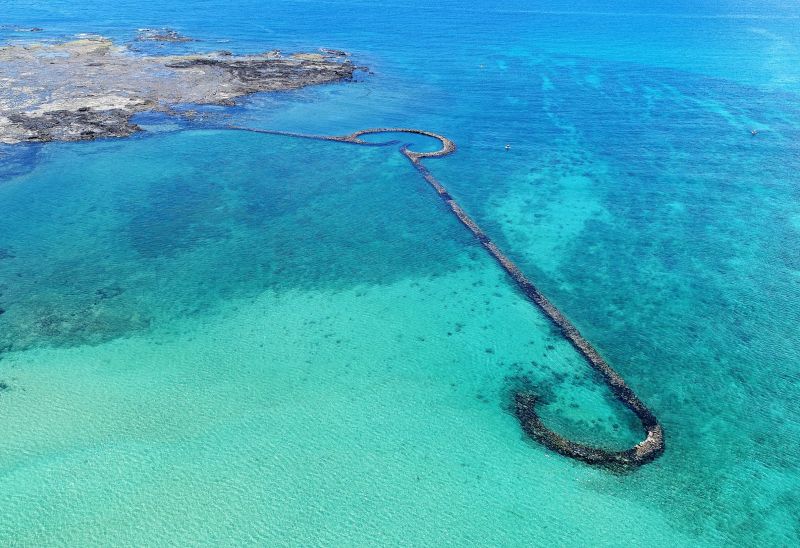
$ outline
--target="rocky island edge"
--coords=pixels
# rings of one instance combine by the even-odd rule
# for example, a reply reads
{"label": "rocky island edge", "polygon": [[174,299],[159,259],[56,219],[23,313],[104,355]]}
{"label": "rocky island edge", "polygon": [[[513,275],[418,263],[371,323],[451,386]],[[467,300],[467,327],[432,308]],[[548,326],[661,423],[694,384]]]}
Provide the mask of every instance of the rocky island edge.
{"label": "rocky island edge", "polygon": [[318,52],[285,55],[275,50],[256,55],[234,55],[225,51],[187,55],[138,55],[106,38],[97,36],[60,43],[22,43],[0,47],[0,143],[11,144],[23,142],[74,141],[129,136],[141,129],[130,120],[136,113],[147,111],[174,112],[175,105],[233,105],[236,98],[263,91],[284,91],[308,86],[353,79],[355,71],[367,69],[352,64],[345,51],[322,49]]}

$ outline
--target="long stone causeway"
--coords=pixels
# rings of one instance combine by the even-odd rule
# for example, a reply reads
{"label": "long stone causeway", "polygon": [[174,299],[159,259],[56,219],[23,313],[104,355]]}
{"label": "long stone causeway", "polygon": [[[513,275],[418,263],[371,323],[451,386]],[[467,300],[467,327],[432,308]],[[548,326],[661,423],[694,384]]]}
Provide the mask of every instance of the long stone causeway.
{"label": "long stone causeway", "polygon": [[409,149],[409,145],[402,145],[400,151],[436,192],[462,224],[468,229],[511,278],[522,293],[542,311],[594,370],[598,372],[618,400],[634,413],[643,427],[645,438],[634,446],[624,450],[613,451],[573,442],[547,427],[536,412],[537,397],[532,392],[520,391],[514,394],[514,410],[523,430],[532,438],[551,450],[568,457],[590,464],[620,470],[635,468],[653,461],[663,453],[665,446],[663,429],[655,416],[626,383],[624,379],[612,368],[557,307],[551,303],[452,197],[446,189],[422,163],[423,159],[444,157],[456,151],[456,144],[449,139],[434,132],[410,128],[377,128],[363,129],[345,136],[326,136],[229,126],[230,129],[316,140],[341,142],[359,145],[382,146],[401,143],[397,141],[374,143],[360,139],[365,135],[387,133],[406,133],[426,136],[438,140],[442,148],[431,152],[416,152]]}

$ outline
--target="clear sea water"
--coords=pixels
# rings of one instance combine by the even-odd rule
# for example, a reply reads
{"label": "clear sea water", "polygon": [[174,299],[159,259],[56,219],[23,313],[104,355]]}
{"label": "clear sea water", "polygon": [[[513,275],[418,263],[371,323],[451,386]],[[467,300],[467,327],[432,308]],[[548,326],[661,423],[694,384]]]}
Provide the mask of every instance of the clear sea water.
{"label": "clear sea water", "polygon": [[[800,10],[788,2],[509,2],[227,1],[0,1],[0,24],[44,27],[36,36],[0,29],[0,40],[61,39],[92,32],[130,43],[140,27],[172,27],[201,41],[164,47],[136,44],[142,51],[345,49],[374,72],[350,83],[248,98],[234,108],[214,108],[203,127],[147,115],[139,120],[149,131],[126,140],[0,148],[0,542],[0,546],[191,545],[792,546],[800,542]],[[664,457],[632,473],[614,474],[562,458],[525,439],[508,406],[512,389],[525,381],[543,396],[547,423],[578,440],[621,448],[639,439],[637,424],[536,310],[526,302],[394,147],[358,147],[221,129],[227,123],[337,135],[372,126],[418,127],[444,133],[460,145],[456,155],[426,163],[447,188],[614,365],[661,419],[668,437]]]}

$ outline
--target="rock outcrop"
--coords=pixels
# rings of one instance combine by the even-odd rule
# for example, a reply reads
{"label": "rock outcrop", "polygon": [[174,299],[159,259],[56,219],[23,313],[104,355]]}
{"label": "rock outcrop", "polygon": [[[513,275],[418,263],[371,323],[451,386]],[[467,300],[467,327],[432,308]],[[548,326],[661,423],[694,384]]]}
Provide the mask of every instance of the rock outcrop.
{"label": "rock outcrop", "polygon": [[[124,137],[140,129],[129,120],[135,113],[152,110],[174,113],[172,107],[180,104],[231,105],[235,99],[255,92],[289,90],[307,86],[352,79],[355,71],[361,69],[338,54],[304,53],[284,56],[277,50],[257,55],[238,56],[225,52],[190,55],[139,55],[102,37],[91,37],[58,44],[32,43],[0,47],[0,143],[90,140],[103,137]],[[181,38],[167,33],[166,38]]]}

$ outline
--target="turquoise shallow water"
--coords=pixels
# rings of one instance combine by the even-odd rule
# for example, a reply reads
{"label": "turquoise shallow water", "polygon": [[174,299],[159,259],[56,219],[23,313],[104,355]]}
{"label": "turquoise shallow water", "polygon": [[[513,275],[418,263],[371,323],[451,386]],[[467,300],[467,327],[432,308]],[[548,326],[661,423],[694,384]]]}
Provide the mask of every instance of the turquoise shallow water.
{"label": "turquoise shallow water", "polygon": [[[139,27],[169,25],[198,38],[197,49],[345,48],[375,72],[352,83],[250,98],[234,109],[212,109],[211,129],[190,128],[158,117],[141,117],[149,132],[127,140],[0,149],[0,382],[0,422],[0,539],[8,545],[186,544],[631,545],[648,541],[656,545],[792,545],[798,542],[798,501],[800,254],[800,209],[798,205],[800,12],[776,3],[636,5],[448,5],[411,4],[398,11],[359,2],[236,3],[208,3],[89,3],[80,12],[68,2],[11,3],[4,16],[13,24],[45,27],[46,39],[93,31],[129,41]],[[524,301],[394,147],[360,147],[212,129],[226,123],[339,135],[370,126],[412,126],[439,131],[459,143],[456,155],[426,163],[463,205],[607,357],[662,420],[668,435],[664,457],[632,474],[612,474],[563,459],[524,439],[508,407],[510,390],[523,383],[544,396],[543,417],[558,430],[584,441],[622,448],[638,437],[636,425],[538,312]],[[1,30],[4,41],[31,37]]]}

